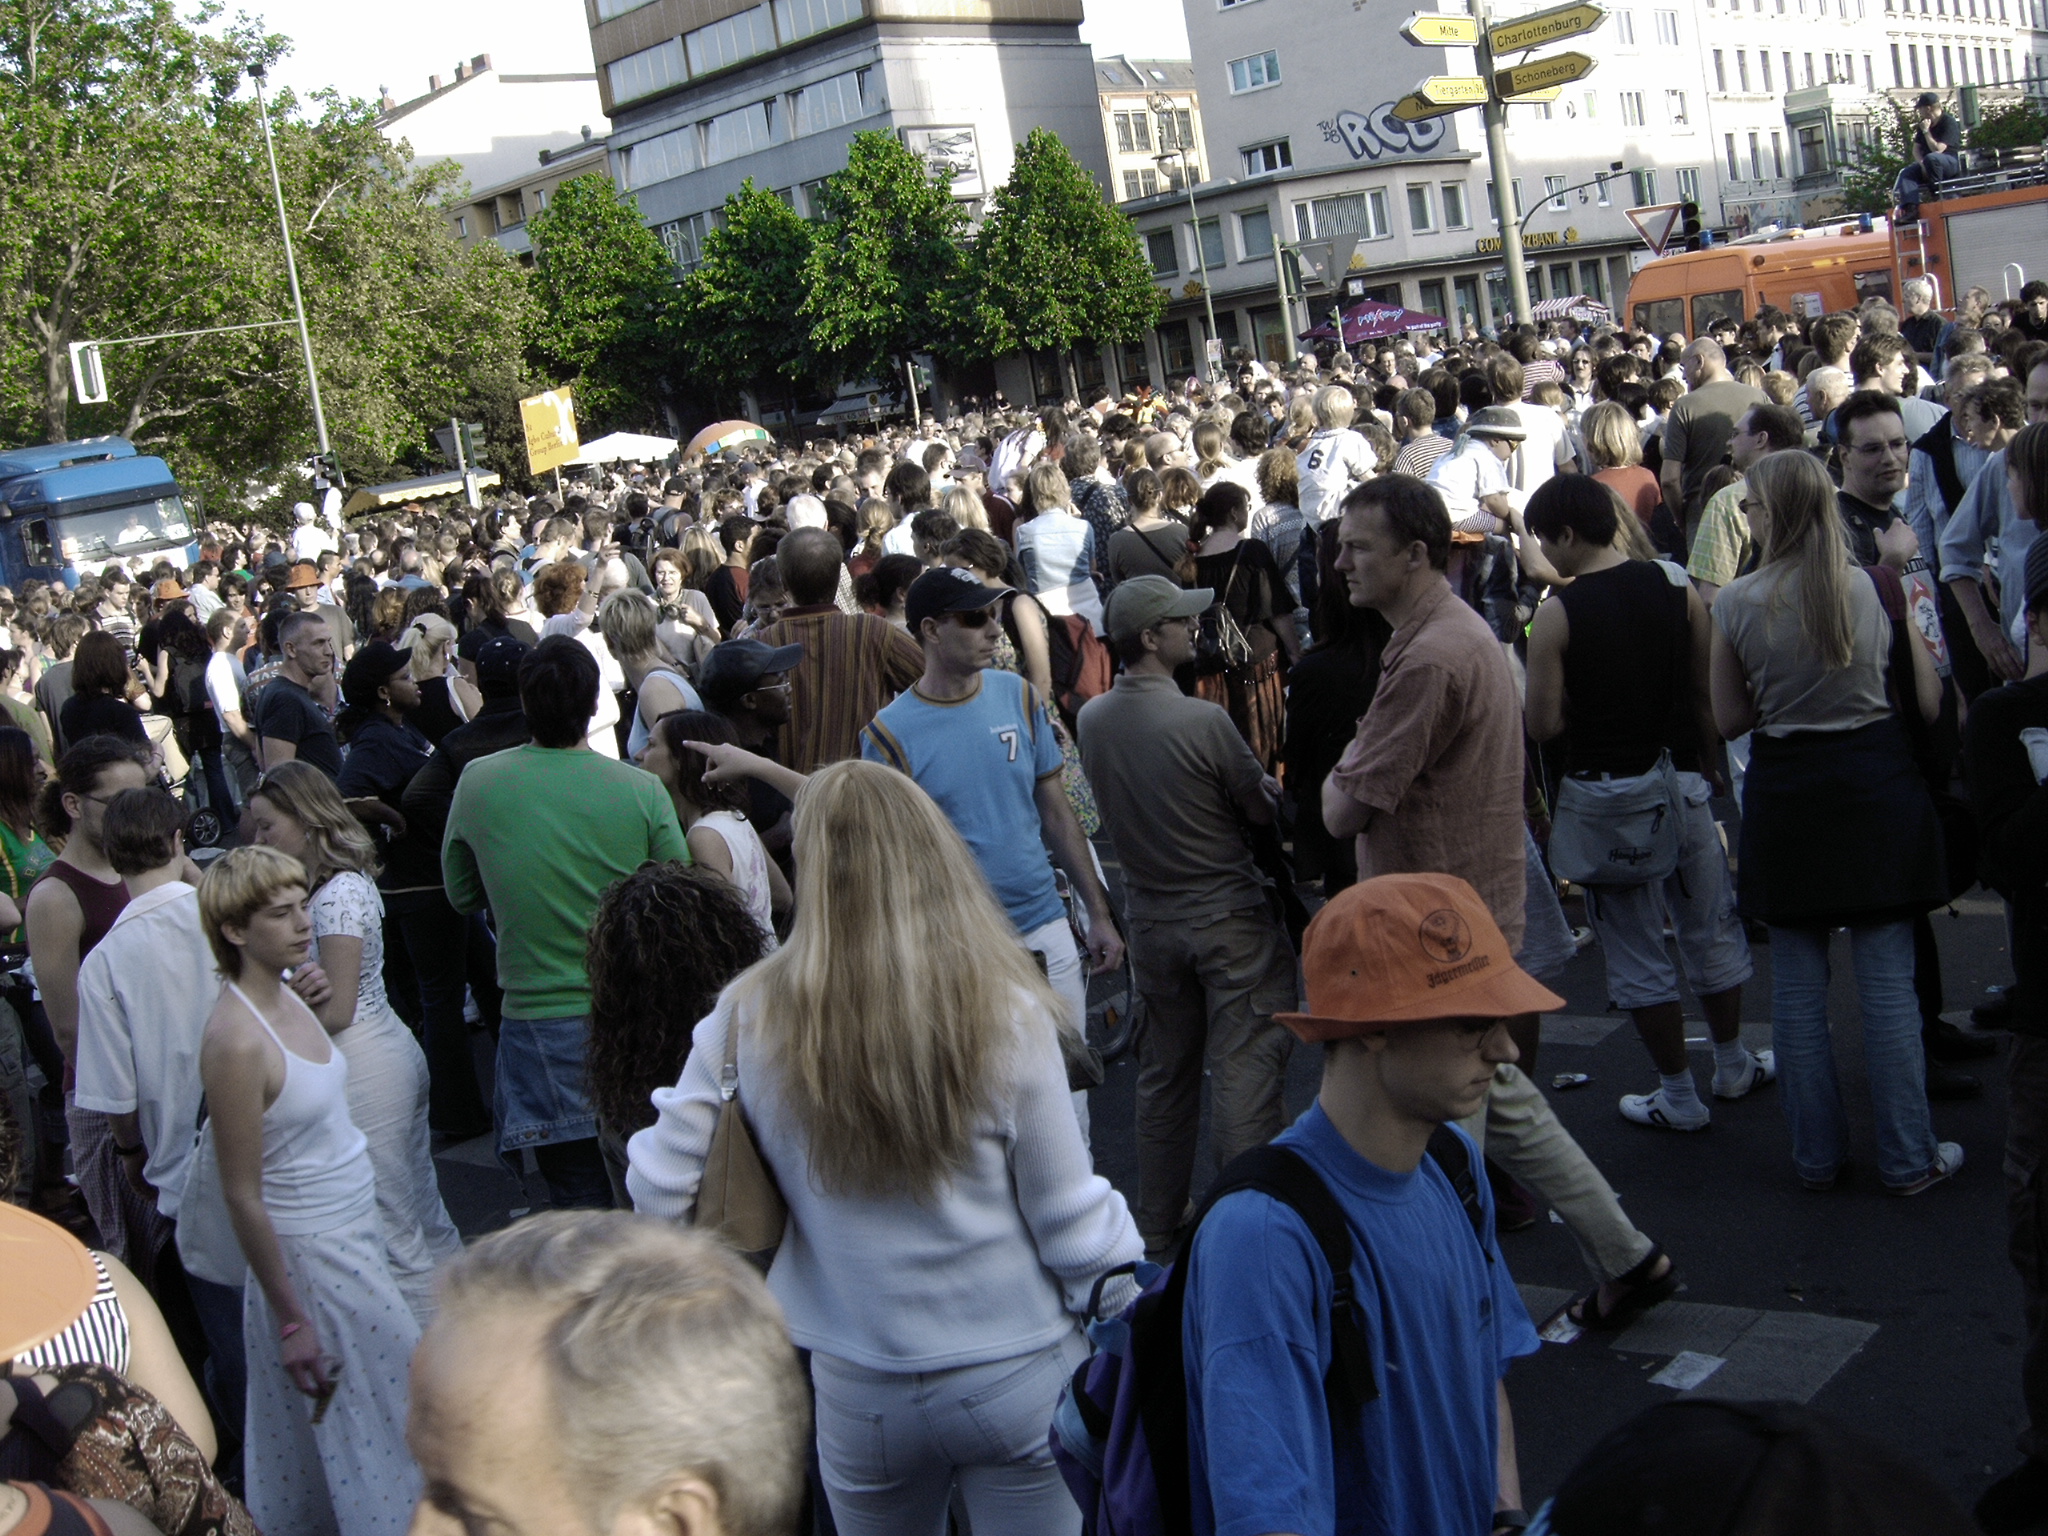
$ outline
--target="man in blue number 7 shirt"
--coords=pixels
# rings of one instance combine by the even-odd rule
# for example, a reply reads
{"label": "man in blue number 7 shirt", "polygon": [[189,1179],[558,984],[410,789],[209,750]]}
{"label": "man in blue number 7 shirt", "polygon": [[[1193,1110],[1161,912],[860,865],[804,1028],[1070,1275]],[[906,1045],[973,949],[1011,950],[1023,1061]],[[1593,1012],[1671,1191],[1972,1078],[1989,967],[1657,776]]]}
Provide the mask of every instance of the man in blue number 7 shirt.
{"label": "man in blue number 7 shirt", "polygon": [[1359,1405],[1331,1387],[1333,1273],[1307,1223],[1287,1205],[1258,1189],[1222,1197],[1196,1229],[1183,1320],[1195,1533],[1203,1536],[1478,1536],[1525,1526],[1504,1376],[1512,1359],[1535,1351],[1539,1342],[1495,1241],[1492,1200],[1485,1177],[1475,1179],[1476,1223],[1428,1143],[1448,1125],[1476,1171],[1481,1155],[1452,1123],[1483,1108],[1496,1066],[1517,1059],[1505,1020],[1564,1004],[1519,968],[1487,907],[1462,879],[1409,873],[1366,880],[1335,897],[1308,927],[1304,955],[1309,1013],[1275,1015],[1300,1038],[1324,1044],[1324,1075],[1316,1104],[1276,1140],[1310,1164],[1344,1213],[1352,1240],[1354,1289],[1379,1395]]}

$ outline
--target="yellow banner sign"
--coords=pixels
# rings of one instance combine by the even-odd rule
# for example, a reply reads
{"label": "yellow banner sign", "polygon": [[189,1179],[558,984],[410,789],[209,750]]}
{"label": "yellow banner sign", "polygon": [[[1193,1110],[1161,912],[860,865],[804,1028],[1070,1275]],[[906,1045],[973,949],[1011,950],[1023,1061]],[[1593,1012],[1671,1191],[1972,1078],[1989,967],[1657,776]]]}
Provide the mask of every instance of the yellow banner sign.
{"label": "yellow banner sign", "polygon": [[[1524,233],[1522,243],[1525,250],[1575,244],[1580,241],[1580,232],[1573,226],[1561,231],[1539,231]],[[1478,240],[1475,245],[1476,255],[1498,255],[1503,249],[1503,240],[1497,237]]]}
{"label": "yellow banner sign", "polygon": [[565,386],[520,401],[520,413],[526,441],[530,472],[536,475],[570,462],[578,456],[580,447],[571,389]]}
{"label": "yellow banner sign", "polygon": [[1496,55],[1517,52],[1591,32],[1606,20],[1606,11],[1597,5],[1581,3],[1558,7],[1505,22],[1491,28],[1489,32],[1490,47]]}
{"label": "yellow banner sign", "polygon": [[1495,89],[1503,98],[1515,98],[1580,80],[1592,72],[1597,65],[1594,59],[1579,52],[1569,52],[1497,71],[1494,79]]}
{"label": "yellow banner sign", "polygon": [[1478,41],[1478,25],[1476,19],[1466,16],[1424,13],[1417,13],[1410,16],[1400,30],[1402,36],[1412,44],[1420,46],[1472,46]]}

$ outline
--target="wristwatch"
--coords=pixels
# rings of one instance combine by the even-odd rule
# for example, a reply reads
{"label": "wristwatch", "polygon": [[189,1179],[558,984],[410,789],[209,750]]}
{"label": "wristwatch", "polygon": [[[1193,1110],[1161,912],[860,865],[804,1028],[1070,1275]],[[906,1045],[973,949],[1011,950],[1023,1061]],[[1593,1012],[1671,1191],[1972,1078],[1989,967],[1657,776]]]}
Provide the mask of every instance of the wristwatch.
{"label": "wristwatch", "polygon": [[140,1143],[130,1146],[122,1146],[117,1142],[112,1145],[117,1157],[124,1158],[146,1155],[147,1150],[146,1145]]}

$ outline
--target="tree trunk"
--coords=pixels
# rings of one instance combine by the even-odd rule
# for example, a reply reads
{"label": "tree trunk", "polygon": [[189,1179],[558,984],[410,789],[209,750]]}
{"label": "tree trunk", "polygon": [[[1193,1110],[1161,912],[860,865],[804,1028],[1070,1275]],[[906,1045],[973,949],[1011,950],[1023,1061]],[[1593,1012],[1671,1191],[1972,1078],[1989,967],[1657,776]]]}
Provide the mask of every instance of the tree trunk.
{"label": "tree trunk", "polygon": [[1067,398],[1078,403],[1080,396],[1077,371],[1074,366],[1074,348],[1069,346],[1062,349],[1062,367],[1065,378]]}

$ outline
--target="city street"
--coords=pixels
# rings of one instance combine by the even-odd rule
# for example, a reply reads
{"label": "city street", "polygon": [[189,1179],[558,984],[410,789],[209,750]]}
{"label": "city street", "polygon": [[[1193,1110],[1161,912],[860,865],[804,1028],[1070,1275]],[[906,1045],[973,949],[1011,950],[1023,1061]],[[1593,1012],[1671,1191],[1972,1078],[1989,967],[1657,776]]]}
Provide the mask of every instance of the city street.
{"label": "city street", "polygon": [[[1584,950],[1556,985],[1570,1009],[1547,1020],[1536,1072],[1564,1122],[1615,1185],[1631,1217],[1674,1255],[1686,1290],[1621,1334],[1547,1346],[1510,1375],[1526,1495],[1532,1507],[1603,1433],[1710,1370],[1697,1389],[1710,1396],[1806,1400],[1921,1461],[1965,1503],[2014,1461],[2013,1437],[2023,1421],[2016,1367],[2023,1338],[2019,1284],[2005,1256],[2002,1182],[2003,1070],[2000,1058],[1966,1065],[1986,1082],[1983,1100],[1936,1106],[1937,1132],[1964,1145],[1970,1162],[1957,1180],[1910,1201],[1894,1200],[1876,1185],[1845,938],[1836,940],[1834,1011],[1858,1172],[1829,1195],[1806,1193],[1795,1180],[1776,1087],[1715,1109],[1712,1130],[1689,1137],[1628,1125],[1614,1110],[1616,1096],[1653,1087],[1652,1069],[1625,1016],[1606,1012],[1599,951]],[[1997,899],[1981,889],[1935,918],[1951,1015],[1958,1018],[2006,975],[2003,916]],[[499,1168],[485,1141],[447,1149],[438,1160],[446,1203],[467,1236],[489,1230],[546,1199],[537,1176],[522,1187]],[[1568,1234],[1549,1218],[1501,1242],[1538,1324],[1589,1281]],[[1097,1167],[1127,1192],[1136,1181],[1132,1120],[1135,1068],[1129,1057],[1114,1063],[1091,1105]],[[1768,946],[1745,993],[1745,1036],[1755,1047],[1769,1044]],[[1316,1088],[1318,1053],[1301,1048],[1290,1072],[1289,1113],[1305,1107]],[[1592,1081],[1566,1092],[1547,1087],[1559,1072],[1588,1073]]]}

